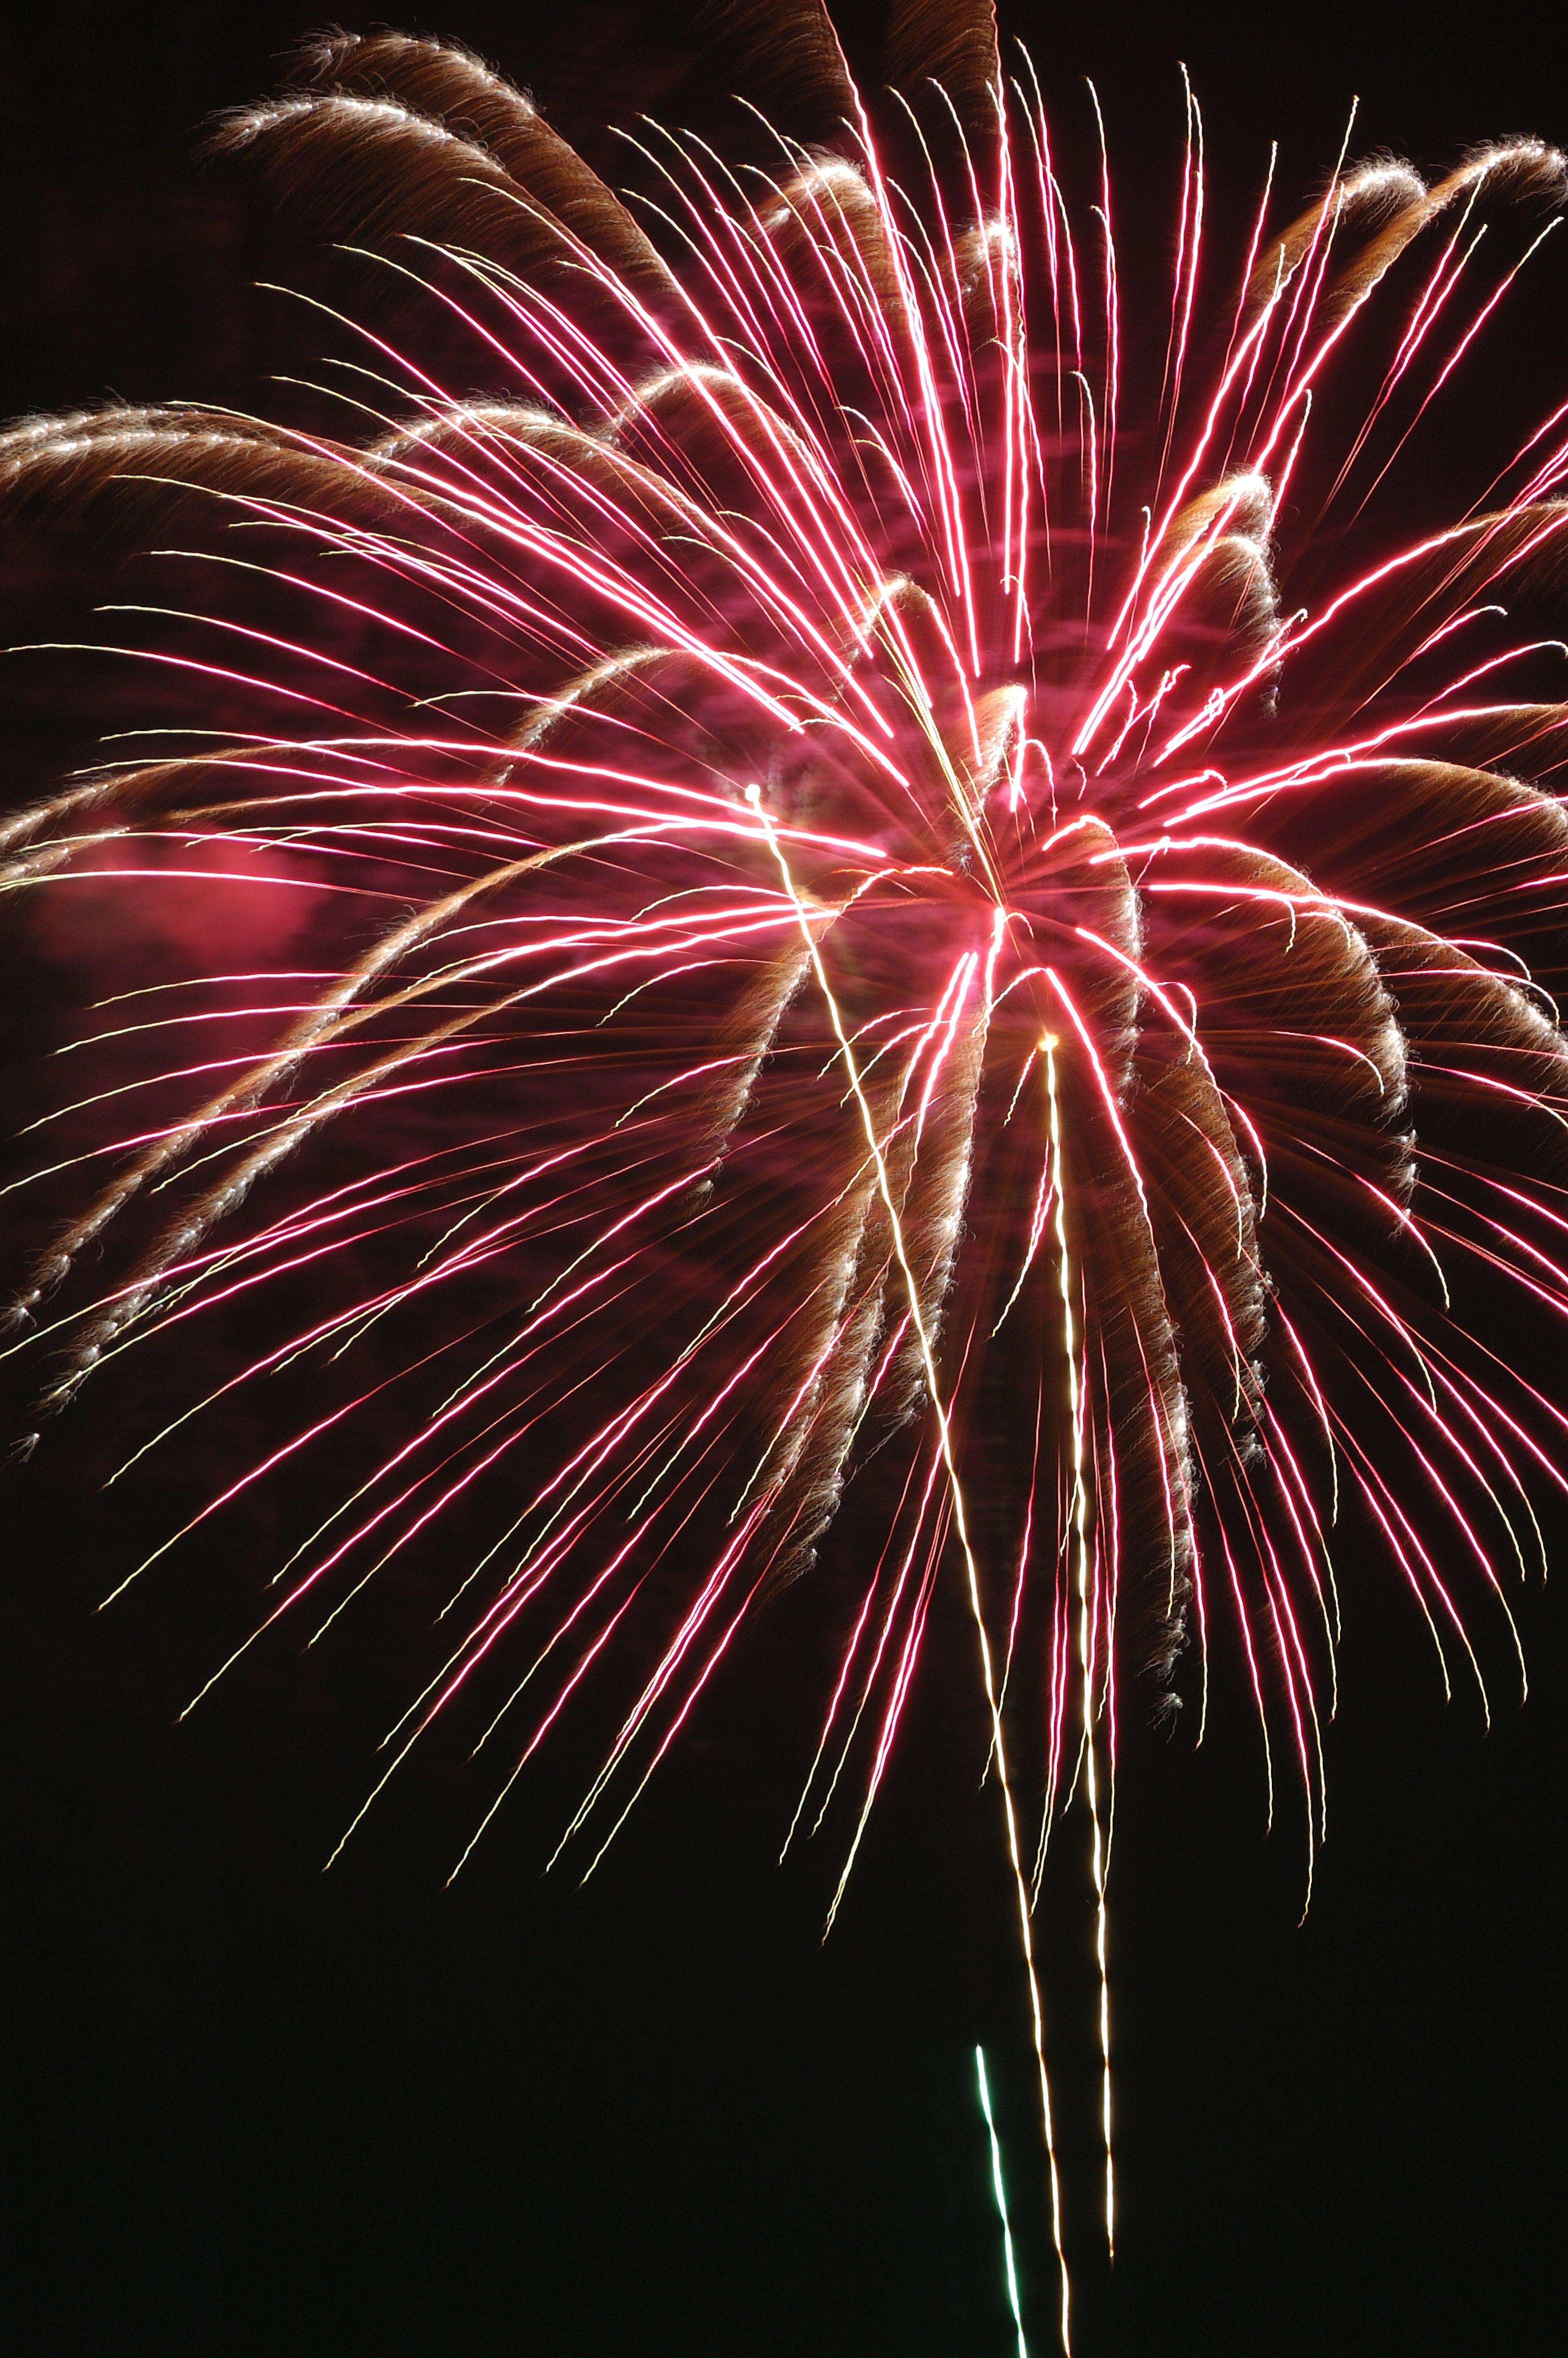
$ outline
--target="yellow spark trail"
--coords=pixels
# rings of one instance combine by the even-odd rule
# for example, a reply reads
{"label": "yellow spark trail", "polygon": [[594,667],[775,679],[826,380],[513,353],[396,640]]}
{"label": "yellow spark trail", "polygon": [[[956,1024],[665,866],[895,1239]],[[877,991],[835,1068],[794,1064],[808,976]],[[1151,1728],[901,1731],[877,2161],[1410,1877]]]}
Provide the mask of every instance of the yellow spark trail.
{"label": "yellow spark trail", "polygon": [[1090,1618],[1087,1487],[1084,1477],[1083,1420],[1070,1260],[1065,1218],[1065,1184],[1054,1035],[1045,1034],[1041,1044],[1045,1060],[1054,1199],[1054,1222],[1057,1248],[1072,1436],[1073,1519],[1082,1695],[1085,1788],[1091,1820],[1092,1869],[1097,1908],[1096,1950],[1099,1978],[1099,2028],[1102,2064],[1102,2127],[1105,2153],[1105,2219],[1108,2251],[1115,2256],[1115,2207],[1105,1843],[1099,1805],[1095,1723],[1095,1688]]}
{"label": "yellow spark trail", "polygon": [[1060,2331],[1064,2353],[1070,2353],[1070,2285],[1063,2241],[1059,2180],[1048,2071],[1045,2060],[1044,2007],[1034,1955],[1030,1896],[1022,1865],[990,1645],[980,1602],[978,1567],[968,1532],[963,1489],[953,1449],[950,1422],[938,1379],[933,1345],[920,1299],[873,1115],[810,922],[758,786],[752,783],[745,788],[746,800],[756,812],[795,912],[830,1021],[864,1130],[919,1346],[966,1571],[967,1590],[977,1634],[1018,1911],[1021,1942],[1031,2001],[1033,2051],[1037,2066],[1051,2191],[1052,2235],[1061,2277]]}

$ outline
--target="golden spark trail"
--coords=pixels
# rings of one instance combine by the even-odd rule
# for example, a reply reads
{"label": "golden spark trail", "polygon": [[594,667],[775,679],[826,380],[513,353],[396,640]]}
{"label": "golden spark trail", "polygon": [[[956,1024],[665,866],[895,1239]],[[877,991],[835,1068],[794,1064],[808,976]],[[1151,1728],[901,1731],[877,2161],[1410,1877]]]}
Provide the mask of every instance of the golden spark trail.
{"label": "golden spark trail", "polygon": [[1097,1912],[1096,1947],[1099,1981],[1099,2033],[1102,2064],[1102,2128],[1105,2154],[1105,2224],[1108,2250],[1114,2255],[1115,2185],[1113,2155],[1106,1863],[1098,1795],[1095,1726],[1097,1714],[1089,1585],[1088,1489],[1085,1479],[1082,1401],[1071,1268],[1065,1215],[1065,1184],[1055,1058],[1058,1041],[1047,1033],[1040,1044],[1045,1060],[1054,1202],[1053,1215],[1057,1250],[1072,1443],[1072,1509],[1082,1695],[1085,1790],[1091,1823],[1092,1870]]}
{"label": "golden spark trail", "polygon": [[864,1130],[919,1346],[966,1572],[967,1590],[977,1635],[1017,1905],[1020,1936],[1031,2001],[1032,2025],[1051,2190],[1051,2224],[1061,2284],[1060,2326],[1064,2352],[1070,2353],[1070,2287],[1062,2234],[1060,2190],[1049,2076],[1045,2059],[1044,2006],[1034,1955],[1030,1893],[1022,1865],[991,1650],[980,1598],[978,1567],[968,1532],[964,1496],[934,1353],[872,1111],[808,915],[758,787],[752,783],[744,789],[773,853],[821,992]]}

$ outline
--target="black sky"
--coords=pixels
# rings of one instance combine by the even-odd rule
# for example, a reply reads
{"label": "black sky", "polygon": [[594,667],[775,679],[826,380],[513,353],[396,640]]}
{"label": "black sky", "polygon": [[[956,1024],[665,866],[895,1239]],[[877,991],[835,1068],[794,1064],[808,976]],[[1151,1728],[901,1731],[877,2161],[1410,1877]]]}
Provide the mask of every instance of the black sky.
{"label": "black sky", "polygon": [[[460,1754],[431,1760],[329,1877],[319,1866],[363,1792],[374,1742],[407,1689],[395,1614],[375,1660],[267,1655],[206,1714],[171,1725],[267,1568],[267,1529],[237,1559],[157,1574],[112,1616],[91,1610],[142,1529],[162,1531],[180,1479],[121,1510],[95,1487],[111,1456],[89,1395],[6,1486],[11,2110],[7,2345],[23,2353],[661,2353],[726,2358],[1000,2358],[1011,2346],[969,2050],[988,2040],[1017,2176],[1033,2350],[1051,2347],[1026,2061],[989,1798],[955,1794],[943,1768],[969,1662],[964,1626],[939,1626],[901,1758],[840,1929],[819,1945],[821,1874],[773,1866],[816,1704],[801,1615],[762,1633],[587,1893],[538,1877],[555,1791],[504,1818],[451,1891],[443,1878],[474,1814]],[[1134,1733],[1119,1801],[1115,1918],[1123,2240],[1113,2284],[1085,2261],[1083,2357],[1304,2358],[1366,2351],[1545,2358],[1566,2342],[1561,2290],[1563,1732],[1568,1721],[1564,1580],[1519,1611],[1535,1690],[1521,1714],[1492,1644],[1499,1714],[1488,1736],[1468,1699],[1445,1708],[1419,1624],[1381,1572],[1351,1563],[1341,1709],[1329,1750],[1331,1837],[1304,1927],[1294,1824],[1263,1840],[1260,1771],[1240,1687],[1203,1755]],[[211,7],[8,9],[5,27],[5,413],[179,394],[263,406],[266,380],[309,357],[299,317],[252,283],[317,267],[257,193],[191,166],[192,132],[211,111],[265,91],[308,7]],[[1436,168],[1469,141],[1523,128],[1568,143],[1568,41],[1471,11],[1464,31],[1404,0],[1391,9],[1098,8],[1019,17],[1060,114],[1092,73],[1105,105],[1127,224],[1170,201],[1184,58],[1208,118],[1217,203],[1255,185],[1276,135],[1292,189],[1319,186],[1359,92],[1358,150],[1388,146]],[[535,88],[563,129],[708,103],[701,62],[662,9],[454,4],[398,24],[460,36]],[[12,657],[7,749],[19,795],[80,757],[113,719],[106,688]],[[0,565],[7,639],[77,634],[114,559],[59,535],[14,538]],[[61,1024],[60,994],[17,936],[4,1021],[18,1106],[38,1096],[37,1032]],[[1540,409],[1563,395],[1562,316],[1541,337]]]}

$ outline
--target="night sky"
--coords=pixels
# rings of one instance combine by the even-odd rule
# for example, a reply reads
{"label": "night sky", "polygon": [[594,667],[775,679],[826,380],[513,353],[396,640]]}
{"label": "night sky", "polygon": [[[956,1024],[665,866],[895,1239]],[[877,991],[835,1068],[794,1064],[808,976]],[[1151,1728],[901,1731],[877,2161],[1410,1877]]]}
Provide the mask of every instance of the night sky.
{"label": "night sky", "polygon": [[[212,1552],[187,1549],[102,1617],[97,1599],[203,1495],[215,1466],[178,1461],[104,1496],[117,1416],[184,1396],[192,1369],[168,1348],[81,1402],[5,1479],[7,1892],[16,1971],[6,2022],[12,2254],[0,2313],[18,2353],[397,2353],[802,2358],[1001,2358],[1012,2342],[971,2059],[983,2039],[997,2085],[1035,2356],[1050,2349],[1051,2289],[1023,2007],[993,1797],[950,1773],[974,1748],[973,1639],[956,1592],[935,1620],[900,1752],[832,1941],[818,1940],[836,1857],[773,1864],[816,1736],[823,1655],[807,1581],[762,1621],[588,1889],[539,1874],[590,1754],[591,1728],[503,1814],[450,1890],[445,1877],[488,1797],[457,1741],[431,1746],[328,1877],[320,1873],[426,1658],[418,1595],[400,1591],[329,1649],[265,1649],[188,1724],[173,1718],[245,1624],[277,1555],[267,1509]],[[1484,1625],[1495,1725],[1462,1693],[1445,1709],[1429,1643],[1392,1574],[1347,1538],[1340,1711],[1328,1744],[1330,1838],[1302,1925],[1302,1843],[1289,1806],[1265,1840],[1260,1758],[1241,1674],[1222,1664],[1217,1724],[1203,1752],[1133,1725],[1119,1787],[1113,1920],[1121,2221],[1114,2280],[1080,2233],[1081,2358],[1302,2358],[1366,2351],[1544,2358],[1565,2346],[1561,2267],[1563,1730],[1568,1724],[1568,1514],[1544,1523],[1560,1576],[1519,1605],[1533,1693],[1516,1708],[1501,1628]],[[254,282],[324,287],[319,256],[242,171],[199,172],[189,152],[204,116],[266,91],[309,8],[203,6],[7,9],[0,139],[6,225],[0,413],[180,395],[266,407],[269,378],[309,369],[309,317]],[[1181,57],[1206,106],[1217,208],[1256,188],[1276,135],[1292,195],[1319,188],[1359,92],[1358,153],[1387,146],[1435,171],[1470,140],[1526,129],[1568,143],[1568,45],[1476,11],[1467,49],[1440,47],[1430,8],[1132,11],[1019,12],[1055,115],[1076,116],[1085,72],[1101,90],[1128,242],[1169,217],[1182,123]],[[532,10],[479,0],[395,23],[462,38],[532,88],[571,137],[639,110],[697,117],[717,97],[676,16],[638,3]],[[37,791],[121,721],[124,667],[12,655],[4,677],[8,798]],[[0,568],[5,641],[87,636],[94,602],[139,594],[125,547],[56,527],[10,528]],[[38,1051],[65,1038],[103,957],[6,925],[5,1072],[22,1119],[45,1100]],[[1563,267],[1523,298],[1545,308],[1540,337],[1507,347],[1544,414],[1568,384]],[[1060,2067],[1068,2172],[1093,2178],[1093,2071],[1065,2031]],[[0,1199],[7,1285],[37,1237],[27,1197]],[[1094,2003],[1072,1925],[1054,1982],[1068,2023]]]}

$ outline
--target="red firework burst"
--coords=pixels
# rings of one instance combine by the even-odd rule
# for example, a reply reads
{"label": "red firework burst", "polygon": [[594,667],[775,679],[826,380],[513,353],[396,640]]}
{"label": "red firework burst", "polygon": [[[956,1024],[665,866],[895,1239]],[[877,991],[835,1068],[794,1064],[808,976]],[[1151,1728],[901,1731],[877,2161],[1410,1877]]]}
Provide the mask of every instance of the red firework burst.
{"label": "red firework burst", "polygon": [[[1552,1316],[1568,1312],[1559,1180],[1568,1054],[1528,962],[1556,919],[1568,826],[1552,793],[1564,708],[1519,698],[1541,645],[1513,637],[1501,601],[1561,580],[1568,550],[1568,412],[1561,408],[1438,528],[1407,543],[1379,519],[1424,422],[1541,235],[1563,168],[1538,142],[1481,149],[1433,188],[1400,163],[1345,168],[1282,229],[1267,189],[1227,289],[1211,262],[1195,108],[1158,334],[1123,330],[1109,177],[1082,198],[1058,170],[1033,75],[1003,76],[986,9],[894,10],[885,102],[872,113],[815,6],[766,11],[777,69],[733,156],[650,129],[635,207],[612,193],[517,93],[459,49],[389,34],[314,46],[290,95],[236,116],[216,135],[424,291],[436,325],[409,355],[367,330],[337,382],[357,439],[178,406],[29,421],[0,442],[13,497],[136,500],[214,520],[252,595],[158,649],[237,723],[195,752],[114,765],[6,824],[10,880],[47,880],[45,927],[127,903],[183,951],[204,990],[157,1015],[189,1045],[149,1102],[70,1167],[112,1166],[51,1248],[23,1304],[57,1404],[140,1336],[306,1272],[318,1307],[222,1388],[400,1331],[395,1368],[438,1388],[303,1543],[269,1618],[330,1619],[460,1498],[491,1501],[488,1544],[452,1581],[450,1642],[392,1743],[392,1766],[466,1692],[512,1782],[570,1704],[637,1666],[600,1769],[564,1837],[595,1863],[756,1604],[808,1571],[849,1493],[875,1545],[833,1585],[855,1591],[796,1828],[853,1789],[847,1877],[910,1691],[936,1582],[957,1577],[971,1609],[1026,1960],[1046,1836],[1075,1794],[1087,1805],[1101,1946],[1115,1724],[1128,1672],[1163,1699],[1190,1638],[1200,1736],[1210,1649],[1238,1649],[1265,1737],[1294,1762],[1315,1829],[1336,1619],[1327,1529],[1344,1494],[1375,1523],[1444,1661],[1474,1664],[1457,1577],[1501,1602],[1530,1470],[1557,1484],[1563,1418],[1449,1302],[1502,1283]],[[352,1426],[365,1386],[337,1394],[197,1520]],[[239,930],[239,968],[288,935],[308,972],[208,974]],[[85,1252],[125,1234],[124,1263],[87,1300],[69,1289]],[[351,1284],[368,1240],[402,1259],[368,1293]],[[1490,276],[1483,223],[1525,224]]]}

